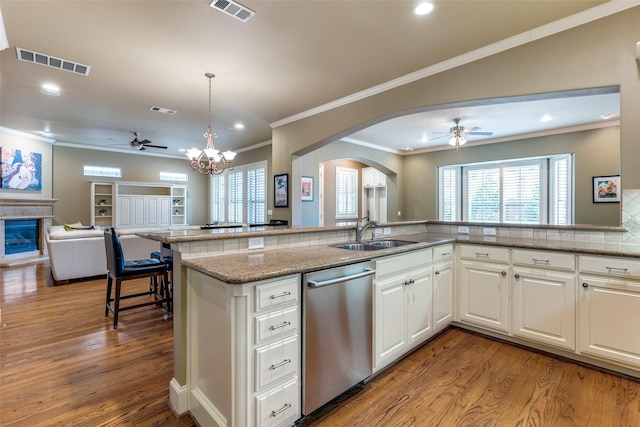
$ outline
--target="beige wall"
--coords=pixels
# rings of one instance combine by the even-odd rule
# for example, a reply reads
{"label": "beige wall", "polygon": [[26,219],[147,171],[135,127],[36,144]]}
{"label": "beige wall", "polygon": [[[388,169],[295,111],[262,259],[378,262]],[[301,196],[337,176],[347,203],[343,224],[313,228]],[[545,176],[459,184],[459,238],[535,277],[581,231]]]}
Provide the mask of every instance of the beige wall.
{"label": "beige wall", "polygon": [[[387,118],[429,106],[480,99],[595,87],[619,85],[621,93],[620,164],[623,188],[640,188],[640,170],[637,166],[637,160],[640,156],[640,146],[637,142],[637,136],[640,132],[640,103],[639,63],[634,58],[635,45],[640,37],[637,28],[640,21],[640,6],[608,17],[492,56],[379,94],[275,129],[273,133],[273,167],[278,173],[291,172],[293,159],[359,129]],[[411,183],[399,183],[400,194],[410,194]]]}
{"label": "beige wall", "polygon": [[620,204],[592,204],[592,176],[619,175],[619,127],[614,127],[527,139],[517,141],[464,147],[459,150],[444,150],[404,157],[403,167],[404,185],[401,197],[403,209],[408,219],[437,219],[437,168],[441,166],[526,157],[570,153],[574,153],[575,163],[575,223],[614,226],[621,226]]}
{"label": "beige wall", "polygon": [[[54,146],[53,177],[54,186],[53,193],[58,200],[54,207],[54,223],[60,224],[80,221],[84,224],[90,224],[90,181],[159,182],[159,172],[189,172],[188,182],[173,182],[177,184],[187,184],[188,222],[192,224],[205,224],[208,217],[207,196],[208,181],[206,177],[197,172],[191,171],[187,160],[149,156],[138,154],[133,150],[131,154],[124,153],[82,149],[59,146]],[[118,179],[101,179],[97,177],[84,176],[82,168],[86,165],[118,167],[122,168],[122,177]]]}
{"label": "beige wall", "polygon": [[18,149],[31,152],[42,154],[42,188],[40,191],[26,190],[17,190],[0,188],[0,198],[37,199],[49,199],[53,197],[52,168],[52,144],[32,136],[15,132],[0,127],[0,148]]}

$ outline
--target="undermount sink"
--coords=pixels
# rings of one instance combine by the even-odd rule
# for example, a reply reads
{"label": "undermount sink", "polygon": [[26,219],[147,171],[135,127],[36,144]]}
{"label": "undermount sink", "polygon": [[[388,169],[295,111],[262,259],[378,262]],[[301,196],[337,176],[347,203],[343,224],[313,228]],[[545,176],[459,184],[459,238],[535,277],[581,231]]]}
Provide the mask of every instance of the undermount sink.
{"label": "undermount sink", "polygon": [[354,251],[367,251],[383,249],[385,248],[381,246],[376,246],[363,243],[348,243],[350,244],[345,244],[333,245],[333,247],[341,249],[353,250]]}
{"label": "undermount sink", "polygon": [[397,240],[381,240],[379,241],[375,241],[367,242],[368,245],[370,245],[378,247],[388,248],[404,246],[412,244],[415,244],[416,242]]}
{"label": "undermount sink", "polygon": [[350,250],[361,251],[367,251],[398,247],[413,244],[417,242],[397,240],[380,240],[378,241],[371,241],[364,243],[353,243],[333,245],[333,247]]}

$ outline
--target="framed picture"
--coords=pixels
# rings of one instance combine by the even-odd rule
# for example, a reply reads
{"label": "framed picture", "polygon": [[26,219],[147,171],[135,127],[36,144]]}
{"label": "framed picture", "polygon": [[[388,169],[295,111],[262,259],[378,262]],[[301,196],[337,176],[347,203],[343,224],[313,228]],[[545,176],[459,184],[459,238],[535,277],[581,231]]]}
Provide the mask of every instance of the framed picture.
{"label": "framed picture", "polygon": [[274,175],[274,207],[288,207],[288,174],[281,174],[279,175]]}
{"label": "framed picture", "polygon": [[621,199],[620,179],[620,175],[613,175],[611,176],[595,176],[592,178],[593,194],[593,203],[619,203]]}
{"label": "framed picture", "polygon": [[0,188],[7,189],[40,191],[42,188],[42,154],[13,148],[0,148],[0,159],[2,167],[2,172],[0,184]]}
{"label": "framed picture", "polygon": [[313,201],[313,177],[301,176],[301,201]]}

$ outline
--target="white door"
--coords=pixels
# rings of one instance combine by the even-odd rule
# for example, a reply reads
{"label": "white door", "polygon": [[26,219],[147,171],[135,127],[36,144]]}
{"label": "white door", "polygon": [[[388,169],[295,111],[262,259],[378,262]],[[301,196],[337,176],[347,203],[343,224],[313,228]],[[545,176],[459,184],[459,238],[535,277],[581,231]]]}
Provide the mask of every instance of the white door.
{"label": "white door", "polygon": [[508,283],[509,265],[484,263],[462,260],[460,264],[460,321],[502,332],[509,333],[509,304]]}
{"label": "white door", "polygon": [[580,349],[581,353],[594,355],[636,366],[640,366],[640,335],[637,328],[640,323],[640,284],[633,282],[627,282],[620,280],[587,276],[580,276],[579,297],[580,331]]}
{"label": "white door", "polygon": [[406,287],[407,291],[407,323],[408,341],[409,347],[413,347],[423,342],[433,335],[432,295],[432,269],[409,273],[409,283]]}
{"label": "white door", "polygon": [[406,335],[406,296],[404,280],[396,277],[390,280],[375,283],[375,311],[374,315],[375,321],[374,345],[375,349],[374,366],[376,370],[386,365],[394,360],[405,351],[407,346]]}
{"label": "white door", "polygon": [[514,335],[571,350],[575,350],[575,274],[532,269],[514,268],[513,281],[514,296],[513,297]]}
{"label": "white door", "polygon": [[454,302],[453,285],[453,265],[451,261],[447,263],[439,264],[434,265],[434,281],[433,285],[434,291],[434,302],[433,306],[434,314],[434,332],[437,332],[447,327],[453,320],[453,306]]}

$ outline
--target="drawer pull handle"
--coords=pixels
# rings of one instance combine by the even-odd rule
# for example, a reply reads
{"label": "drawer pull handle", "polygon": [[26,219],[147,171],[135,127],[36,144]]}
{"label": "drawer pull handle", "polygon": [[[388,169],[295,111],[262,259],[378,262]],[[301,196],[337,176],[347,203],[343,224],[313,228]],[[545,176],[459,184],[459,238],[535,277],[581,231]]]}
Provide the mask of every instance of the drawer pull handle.
{"label": "drawer pull handle", "polygon": [[483,258],[489,258],[489,254],[487,253],[479,253],[477,252],[475,253],[476,257]]}
{"label": "drawer pull handle", "polygon": [[537,264],[550,265],[550,260],[537,259],[533,258],[532,260],[534,264]]}
{"label": "drawer pull handle", "polygon": [[269,330],[273,331],[277,329],[285,327],[291,325],[291,322],[289,321],[284,321],[284,322],[278,325],[273,325],[269,327]]}
{"label": "drawer pull handle", "polygon": [[278,298],[285,297],[291,295],[291,292],[287,291],[286,291],[281,294],[277,295],[271,295],[270,298],[271,299],[273,300]]}
{"label": "drawer pull handle", "polygon": [[445,252],[440,254],[442,255],[440,256],[448,256],[452,254],[449,252]]}
{"label": "drawer pull handle", "polygon": [[275,411],[272,411],[271,416],[271,417],[275,417],[277,416],[288,409],[292,407],[292,405],[288,403],[285,403],[283,407]]}
{"label": "drawer pull handle", "polygon": [[274,370],[291,363],[291,359],[285,359],[281,362],[276,364],[272,364],[270,368],[272,370]]}
{"label": "drawer pull handle", "polygon": [[608,271],[610,273],[617,271],[619,272],[626,273],[627,273],[628,269],[629,268],[612,267],[606,266],[608,267],[605,267]]}

